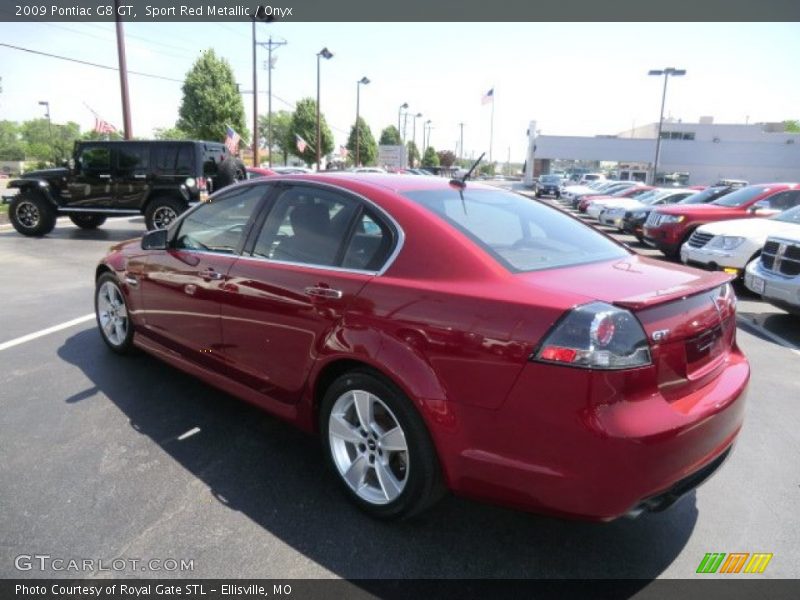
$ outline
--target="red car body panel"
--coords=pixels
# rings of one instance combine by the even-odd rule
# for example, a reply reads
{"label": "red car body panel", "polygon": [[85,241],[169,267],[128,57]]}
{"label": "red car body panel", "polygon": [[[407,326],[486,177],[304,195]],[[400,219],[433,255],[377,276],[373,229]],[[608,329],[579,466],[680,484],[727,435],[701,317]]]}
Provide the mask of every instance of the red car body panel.
{"label": "red car body panel", "polygon": [[[311,432],[316,431],[319,396],[332,375],[354,364],[371,366],[396,384],[419,410],[434,442],[447,485],[457,493],[525,509],[597,520],[617,518],[725,454],[741,427],[749,368],[735,341],[735,309],[712,296],[730,277],[628,255],[620,260],[512,274],[464,234],[398,192],[448,187],[446,180],[372,174],[368,176],[327,174],[278,177],[280,181],[322,182],[365,197],[391,215],[406,234],[402,248],[385,273],[352,273],[231,255],[195,254],[179,250],[143,251],[138,239],[115,246],[97,269],[117,273],[136,330],[135,343],[169,363]],[[651,365],[616,371],[601,371],[534,362],[530,359],[553,326],[573,307],[599,299],[632,310],[651,341],[663,330],[671,333],[650,343]],[[345,291],[341,299],[310,299],[303,291],[308,285],[333,287]]]}
{"label": "red car body panel", "polygon": [[656,208],[653,212],[660,214],[683,216],[683,221],[679,223],[673,223],[661,224],[655,227],[644,225],[644,236],[647,240],[655,245],[666,254],[675,254],[679,251],[680,247],[697,227],[712,222],[736,219],[768,216],[775,213],[763,212],[755,213],[749,210],[756,203],[780,192],[795,189],[800,189],[800,184],[761,184],[752,187],[764,187],[768,190],[738,206],[732,207],[719,206],[712,203],[708,204],[675,205]]}

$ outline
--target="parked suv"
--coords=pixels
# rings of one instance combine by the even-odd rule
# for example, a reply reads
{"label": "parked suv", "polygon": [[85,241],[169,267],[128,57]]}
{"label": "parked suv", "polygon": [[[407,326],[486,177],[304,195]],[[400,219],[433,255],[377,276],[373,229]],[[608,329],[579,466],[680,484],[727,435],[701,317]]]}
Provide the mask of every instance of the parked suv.
{"label": "parked suv", "polygon": [[559,199],[561,195],[562,178],[557,175],[547,174],[541,176],[535,185],[535,194],[537,198],[547,195],[551,195]]}
{"label": "parked suv", "polygon": [[229,153],[222,143],[198,141],[82,141],[75,144],[72,159],[60,168],[33,171],[9,182],[8,187],[19,190],[10,203],[9,218],[16,230],[24,235],[41,236],[51,232],[59,215],[69,216],[73,223],[84,229],[95,229],[111,216],[144,214],[147,230],[165,227],[189,206],[205,199],[208,193],[245,178],[244,164]]}
{"label": "parked suv", "polygon": [[650,213],[644,227],[644,237],[647,242],[657,247],[668,257],[678,257],[682,243],[687,241],[696,228],[707,223],[735,219],[771,216],[800,204],[800,183],[767,183],[740,188],[708,204],[676,205],[657,208]]}

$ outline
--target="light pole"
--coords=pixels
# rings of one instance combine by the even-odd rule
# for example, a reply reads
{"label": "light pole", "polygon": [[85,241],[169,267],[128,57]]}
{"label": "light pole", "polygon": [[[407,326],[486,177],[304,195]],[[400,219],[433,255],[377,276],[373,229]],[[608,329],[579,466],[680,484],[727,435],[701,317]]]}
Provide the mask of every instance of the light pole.
{"label": "light pole", "polygon": [[682,76],[686,74],[686,70],[669,67],[662,70],[650,70],[647,75],[654,76],[663,76],[664,78],[660,116],[658,126],[656,145],[655,156],[653,166],[652,181],[652,185],[656,185],[657,172],[660,150],[664,108],[667,87],[667,83],[669,76]]}
{"label": "light pole", "polygon": [[[423,148],[426,149],[430,144],[430,133],[432,120],[428,119],[424,124],[423,131]],[[427,137],[426,134],[426,128],[427,130]],[[424,149],[423,152],[424,155]]]}
{"label": "light pole", "polygon": [[364,75],[357,83],[357,95],[356,118],[356,150],[355,165],[360,167],[360,125],[359,121],[360,107],[360,89],[361,85],[366,85],[370,83],[370,80]]}
{"label": "light pole", "polygon": [[[401,105],[400,106],[398,110],[398,134],[400,134],[401,130],[401,120],[402,112],[404,109],[408,109],[408,103],[406,102]],[[401,136],[401,140],[404,144],[404,136]]]}
{"label": "light pole", "polygon": [[38,104],[45,107],[45,116],[48,120],[48,124],[49,138],[51,146],[53,152],[54,164],[55,166],[57,163],[56,150],[53,142],[52,127],[50,111],[50,106],[49,101],[39,101]]}
{"label": "light pole", "polygon": [[321,58],[328,60],[334,56],[325,46],[317,55],[317,91],[316,114],[316,152],[317,172],[320,172],[321,162],[321,150],[320,101],[320,68]]}

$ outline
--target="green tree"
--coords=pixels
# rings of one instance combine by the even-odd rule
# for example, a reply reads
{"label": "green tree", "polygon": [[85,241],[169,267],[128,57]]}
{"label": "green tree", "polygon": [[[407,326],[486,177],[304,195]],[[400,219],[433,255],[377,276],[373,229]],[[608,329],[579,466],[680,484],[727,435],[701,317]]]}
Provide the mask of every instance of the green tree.
{"label": "green tree", "polygon": [[[293,139],[289,144],[289,133],[292,121],[292,113],[288,111],[282,110],[277,112],[273,112],[271,120],[272,136],[272,142],[273,148],[269,149],[271,154],[275,150],[283,156],[283,162],[285,166],[288,162],[288,155],[295,153],[296,145]],[[265,141],[268,139],[267,130],[267,115],[259,115],[259,137]]]}
{"label": "green tree", "polygon": [[[377,144],[369,127],[362,117],[359,116],[358,120],[359,154],[361,165],[374,165],[377,158],[378,152]],[[349,155],[356,162],[356,125],[354,124],[351,129],[347,144]]]}
{"label": "green tree", "polygon": [[419,163],[420,157],[419,151],[416,145],[412,140],[407,143],[407,155],[408,163],[409,167],[415,167]]}
{"label": "green tree", "polygon": [[402,141],[400,133],[394,125],[391,125],[382,130],[380,137],[379,144],[382,145],[402,145]]}
{"label": "green tree", "polygon": [[8,120],[4,120],[0,122],[0,160],[15,161],[25,160],[25,149],[20,137],[18,123]]}
{"label": "green tree", "polygon": [[793,133],[800,133],[800,120],[788,120],[784,121],[785,131]]}
{"label": "green tree", "polygon": [[[286,137],[287,146],[293,148],[292,153],[300,158],[308,165],[316,163],[316,101],[311,98],[305,98],[298,101],[291,120],[291,124]],[[325,120],[324,115],[320,115],[320,145],[322,157],[328,154],[333,150],[333,136]],[[303,153],[298,150],[296,144],[296,134],[304,139],[307,145]]]}
{"label": "green tree", "polygon": [[187,133],[190,138],[221,142],[226,136],[226,126],[230,126],[244,139],[249,138],[249,132],[245,124],[245,115],[242,100],[236,84],[233,71],[228,61],[219,57],[210,49],[203,52],[187,74],[183,87],[183,97],[179,112],[177,128]]}
{"label": "green tree", "polygon": [[46,117],[23,122],[19,130],[24,147],[26,158],[52,162],[59,162],[67,157],[71,156],[74,143],[80,136],[80,126],[74,122],[63,124],[49,123]]}
{"label": "green tree", "polygon": [[428,147],[425,151],[422,161],[423,167],[435,167],[439,166],[439,158],[435,150],[432,146],[428,146]]}
{"label": "green tree", "polygon": [[438,156],[440,165],[444,167],[450,167],[454,165],[456,161],[456,155],[451,151],[448,150],[438,151],[437,156]]}
{"label": "green tree", "polygon": [[496,171],[494,163],[488,163],[482,164],[478,167],[478,171],[481,175],[494,176]]}
{"label": "green tree", "polygon": [[155,128],[153,133],[156,140],[182,140],[189,139],[189,134],[177,127],[165,127],[163,128]]}

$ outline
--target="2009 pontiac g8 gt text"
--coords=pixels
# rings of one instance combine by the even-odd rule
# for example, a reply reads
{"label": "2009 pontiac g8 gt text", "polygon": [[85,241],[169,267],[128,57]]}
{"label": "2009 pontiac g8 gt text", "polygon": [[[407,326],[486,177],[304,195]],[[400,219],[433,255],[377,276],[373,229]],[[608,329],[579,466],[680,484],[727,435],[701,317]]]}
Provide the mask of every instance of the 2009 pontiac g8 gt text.
{"label": "2009 pontiac g8 gt text", "polygon": [[665,507],[708,476],[725,459],[741,427],[749,367],[735,340],[735,298],[727,276],[643,258],[555,208],[497,188],[440,179],[397,176],[329,174],[272,177],[231,186],[182,216],[168,228],[116,246],[98,266],[95,302],[99,329],[110,349],[122,353],[135,345],[181,369],[321,436],[331,469],[350,498],[371,515],[387,518],[412,515],[431,505],[445,490],[529,510],[599,520]]}

